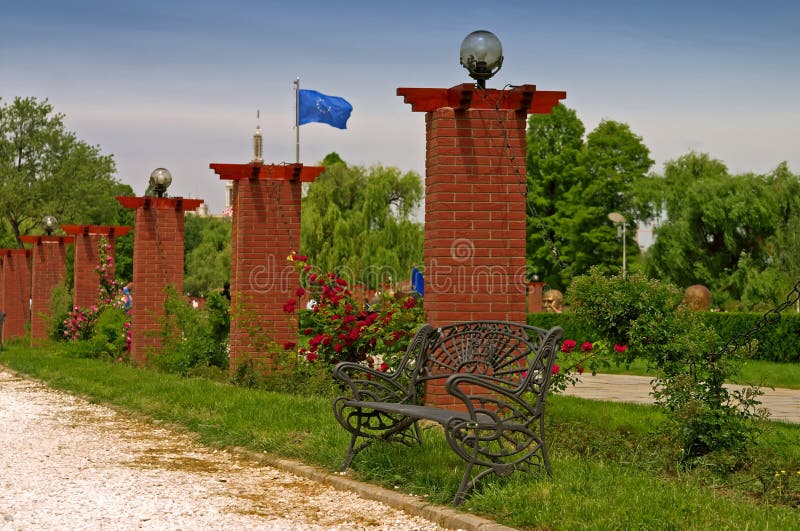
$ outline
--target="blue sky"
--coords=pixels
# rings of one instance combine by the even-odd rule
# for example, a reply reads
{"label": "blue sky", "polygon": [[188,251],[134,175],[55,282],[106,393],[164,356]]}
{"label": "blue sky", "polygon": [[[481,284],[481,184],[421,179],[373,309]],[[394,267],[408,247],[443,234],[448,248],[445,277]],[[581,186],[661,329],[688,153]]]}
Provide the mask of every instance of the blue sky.
{"label": "blue sky", "polygon": [[461,40],[470,32],[482,28],[496,33],[504,45],[504,66],[488,87],[530,83],[544,90],[566,90],[566,104],[576,110],[589,132],[604,118],[628,123],[650,149],[659,172],[664,162],[696,149],[723,160],[732,172],[767,172],[785,159],[796,174],[800,167],[800,3],[784,1],[560,1],[376,1],[304,2],[233,0],[180,2],[141,0],[136,2],[28,0],[0,7],[0,97],[6,102],[19,95],[46,98],[66,117],[67,128],[116,159],[119,179],[143,194],[151,169],[164,165],[174,174],[170,194],[204,198],[214,213],[224,207],[223,185],[207,166],[211,162],[248,162],[256,109],[261,110],[265,160],[271,163],[295,161],[293,80],[299,76],[303,87],[346,98],[355,107],[345,132],[320,123],[301,126],[301,162],[314,165],[332,150],[353,164],[381,164],[424,173],[424,121],[395,95],[396,87],[447,87],[470,81],[457,59]]}

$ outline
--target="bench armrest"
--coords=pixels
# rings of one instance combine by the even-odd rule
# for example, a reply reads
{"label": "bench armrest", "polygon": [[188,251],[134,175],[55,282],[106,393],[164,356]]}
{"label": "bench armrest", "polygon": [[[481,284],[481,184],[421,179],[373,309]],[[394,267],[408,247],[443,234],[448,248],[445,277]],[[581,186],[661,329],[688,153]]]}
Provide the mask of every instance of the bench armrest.
{"label": "bench armrest", "polygon": [[348,362],[341,362],[335,366],[333,373],[335,379],[347,385],[351,392],[353,399],[360,401],[375,402],[408,403],[413,402],[414,398],[413,386],[401,381],[398,377],[400,373],[396,372],[391,374],[379,371],[358,363]]}
{"label": "bench armrest", "polygon": [[487,415],[499,420],[515,422],[526,424],[537,415],[536,406],[530,403],[514,390],[504,386],[498,385],[480,376],[468,373],[452,374],[446,381],[445,388],[448,393],[462,401],[465,405],[470,416],[474,420]]}

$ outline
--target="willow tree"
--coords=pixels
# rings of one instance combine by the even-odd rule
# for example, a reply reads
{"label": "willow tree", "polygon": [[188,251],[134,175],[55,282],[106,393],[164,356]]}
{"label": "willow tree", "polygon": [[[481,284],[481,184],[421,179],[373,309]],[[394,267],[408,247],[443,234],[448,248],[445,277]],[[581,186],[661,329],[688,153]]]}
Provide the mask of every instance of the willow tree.
{"label": "willow tree", "polygon": [[347,278],[375,289],[385,282],[409,279],[412,267],[422,264],[423,232],[421,224],[412,217],[422,198],[422,178],[415,172],[402,172],[394,167],[373,166],[368,168],[347,165],[334,153],[325,159],[326,171],[309,187],[302,201],[301,250],[321,272],[334,271]]}

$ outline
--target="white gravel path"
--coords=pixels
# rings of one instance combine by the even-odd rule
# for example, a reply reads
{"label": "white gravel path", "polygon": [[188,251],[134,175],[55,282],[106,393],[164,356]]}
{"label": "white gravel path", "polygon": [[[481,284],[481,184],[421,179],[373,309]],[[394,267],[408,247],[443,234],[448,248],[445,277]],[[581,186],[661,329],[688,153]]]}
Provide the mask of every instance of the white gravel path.
{"label": "white gravel path", "polygon": [[184,530],[208,529],[379,530],[440,530],[438,525],[378,503],[224,452],[198,446],[190,437],[138,420],[19,377],[0,366],[0,524],[3,530],[80,529],[124,530],[131,529]]}

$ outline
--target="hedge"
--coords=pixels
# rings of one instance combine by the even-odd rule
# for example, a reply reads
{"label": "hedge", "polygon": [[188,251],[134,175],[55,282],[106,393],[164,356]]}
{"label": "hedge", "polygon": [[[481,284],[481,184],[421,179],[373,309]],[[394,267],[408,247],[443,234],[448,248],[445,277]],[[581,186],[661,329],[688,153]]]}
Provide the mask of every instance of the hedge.
{"label": "hedge", "polygon": [[[778,362],[800,362],[800,314],[792,311],[783,314],[778,322],[767,326],[755,336],[758,342],[758,347],[753,355],[755,359]],[[720,337],[720,348],[731,339],[751,330],[762,321],[763,313],[725,312],[702,312],[706,323],[715,329]],[[532,325],[547,328],[558,325],[564,329],[566,338],[575,339],[579,344],[585,341],[593,341],[598,339],[594,331],[581,326],[572,314],[537,313],[528,315],[527,322]]]}

